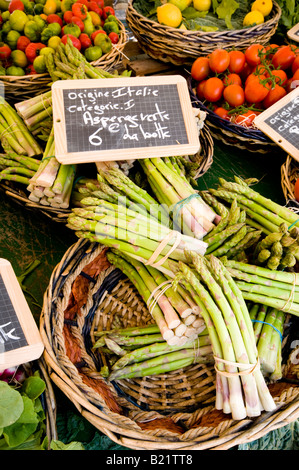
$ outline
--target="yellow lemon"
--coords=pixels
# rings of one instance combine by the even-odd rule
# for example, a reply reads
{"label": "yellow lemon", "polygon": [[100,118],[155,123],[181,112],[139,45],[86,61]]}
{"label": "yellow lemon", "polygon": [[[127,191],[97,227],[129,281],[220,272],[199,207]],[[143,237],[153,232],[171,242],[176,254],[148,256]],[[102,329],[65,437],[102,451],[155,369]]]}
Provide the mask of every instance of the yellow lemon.
{"label": "yellow lemon", "polygon": [[255,0],[252,5],[251,7],[251,11],[258,11],[262,13],[264,17],[268,16],[272,10],[273,6],[273,4],[272,0]]}
{"label": "yellow lemon", "polygon": [[247,27],[264,23],[264,17],[262,13],[258,11],[252,11],[248,13],[247,14],[244,18],[243,22],[243,26],[247,26]]}
{"label": "yellow lemon", "polygon": [[209,10],[211,6],[211,0],[193,0],[193,5],[196,10],[201,11],[209,11]]}
{"label": "yellow lemon", "polygon": [[179,27],[180,30],[187,30],[187,27],[182,23]]}
{"label": "yellow lemon", "polygon": [[169,26],[176,28],[177,27],[181,24],[182,20],[182,14],[180,10],[177,6],[170,3],[167,3],[157,8],[157,18],[159,23],[164,25]]}

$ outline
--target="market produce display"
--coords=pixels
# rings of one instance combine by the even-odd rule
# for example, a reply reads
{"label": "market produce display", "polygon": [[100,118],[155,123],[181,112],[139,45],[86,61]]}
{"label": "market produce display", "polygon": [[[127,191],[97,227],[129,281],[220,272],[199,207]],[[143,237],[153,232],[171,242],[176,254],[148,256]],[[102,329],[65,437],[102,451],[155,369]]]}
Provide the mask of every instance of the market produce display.
{"label": "market produce display", "polygon": [[166,2],[145,2],[142,0],[134,1],[135,8],[147,17],[164,25],[185,30],[196,31],[203,31],[208,32],[229,29],[238,29],[264,23],[268,18],[272,10],[273,6],[272,0],[258,0],[254,1],[242,0],[238,2],[231,0],[224,0],[213,2],[210,0],[169,0]]}
{"label": "market produce display", "polygon": [[1,12],[1,46],[0,51],[1,75],[20,76],[35,74],[41,74],[47,72],[47,54],[54,53],[60,43],[66,44],[67,38],[71,39],[75,47],[82,52],[88,62],[94,62],[109,53],[119,40],[120,28],[113,7],[105,6],[103,0],[89,2],[82,0],[82,2],[70,0],[42,0],[34,2],[27,0],[14,0],[10,3],[3,1],[0,6]]}
{"label": "market produce display", "polygon": [[276,103],[290,92],[295,89],[298,83],[299,50],[296,45],[280,45],[272,44],[265,46],[257,43],[251,45],[244,50],[236,49],[228,51],[217,47],[209,56],[200,56],[193,63],[191,70],[191,76],[195,82],[191,84],[195,94],[205,109],[219,118],[247,128],[254,128],[254,118],[264,110]]}

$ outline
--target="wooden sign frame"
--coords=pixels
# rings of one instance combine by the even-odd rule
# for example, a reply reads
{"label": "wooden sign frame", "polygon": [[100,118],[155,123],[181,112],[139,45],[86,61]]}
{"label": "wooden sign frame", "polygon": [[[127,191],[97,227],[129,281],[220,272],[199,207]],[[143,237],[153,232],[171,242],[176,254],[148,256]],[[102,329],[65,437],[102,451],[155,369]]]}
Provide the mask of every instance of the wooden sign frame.
{"label": "wooden sign frame", "polygon": [[[284,133],[280,134],[264,121],[276,113],[280,109],[284,108],[287,104],[292,102],[294,99],[298,99],[298,109],[299,107],[299,86],[292,91],[283,98],[257,116],[254,120],[254,124],[272,140],[284,150],[291,156],[299,162],[299,148],[296,147],[285,138],[283,134]],[[297,120],[296,123],[299,129],[299,120]]]}
{"label": "wooden sign frame", "polygon": [[[199,135],[194,116],[187,84],[185,78],[179,75],[171,76],[128,77],[102,79],[95,81],[94,79],[80,80],[68,80],[56,81],[52,85],[53,120],[55,140],[55,156],[61,164],[71,164],[95,162],[123,160],[180,155],[189,155],[196,154],[200,147]],[[116,148],[88,151],[68,152],[63,94],[63,90],[82,89],[92,88],[93,89],[123,87],[132,87],[137,86],[146,87],[158,85],[169,85],[172,84],[177,85],[178,95],[186,131],[188,143],[172,145],[139,147],[115,149]]]}
{"label": "wooden sign frame", "polygon": [[287,35],[290,39],[296,41],[294,42],[299,42],[299,23],[298,23],[290,29],[287,33]]}
{"label": "wooden sign frame", "polygon": [[0,258],[0,273],[8,295],[15,312],[16,316],[27,342],[27,345],[9,351],[5,351],[5,346],[3,347],[4,351],[0,350],[0,371],[28,362],[38,359],[42,354],[44,349],[44,345],[41,338],[38,327],[30,310],[20,285],[11,264],[8,260]]}

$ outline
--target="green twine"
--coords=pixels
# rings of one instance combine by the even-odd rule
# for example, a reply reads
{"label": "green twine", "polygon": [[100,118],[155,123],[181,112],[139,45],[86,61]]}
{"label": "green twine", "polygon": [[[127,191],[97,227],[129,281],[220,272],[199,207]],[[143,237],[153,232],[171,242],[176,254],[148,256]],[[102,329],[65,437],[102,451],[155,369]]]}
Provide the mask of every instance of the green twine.
{"label": "green twine", "polygon": [[186,204],[190,202],[193,198],[197,197],[201,199],[201,197],[199,194],[195,193],[188,196],[188,197],[181,200],[176,203],[175,203],[174,207],[172,211],[173,215],[173,221],[178,218],[179,214],[179,213]]}
{"label": "green twine", "polygon": [[297,224],[298,221],[299,223],[299,219],[296,220],[296,221],[291,224],[288,228],[289,231],[293,226]]}

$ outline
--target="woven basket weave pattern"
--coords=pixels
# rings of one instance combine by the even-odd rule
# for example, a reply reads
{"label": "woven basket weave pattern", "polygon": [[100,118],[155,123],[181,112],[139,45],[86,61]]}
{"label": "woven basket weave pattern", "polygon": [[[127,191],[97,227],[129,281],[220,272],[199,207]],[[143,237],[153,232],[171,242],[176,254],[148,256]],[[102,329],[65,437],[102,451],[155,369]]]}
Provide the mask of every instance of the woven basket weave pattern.
{"label": "woven basket weave pattern", "polygon": [[145,17],[135,10],[132,0],[128,5],[126,17],[127,24],[138,41],[141,47],[150,57],[166,62],[170,62],[176,65],[191,64],[201,54],[207,54],[213,51],[217,47],[229,49],[235,47],[242,49],[246,49],[250,44],[258,42],[262,44],[266,44],[275,32],[281,15],[281,10],[278,4],[274,1],[270,19],[259,25],[239,30],[217,31],[208,33],[200,31],[187,31],[165,26],[160,24]]}
{"label": "woven basket weave pattern", "polygon": [[[228,449],[236,445],[258,439],[270,431],[286,425],[299,417],[299,397],[298,374],[295,378],[290,363],[283,372],[293,379],[293,383],[282,382],[277,386],[269,387],[278,406],[276,412],[264,414],[254,420],[233,421],[230,416],[214,409],[214,367],[209,368],[204,365],[195,365],[173,373],[139,380],[124,380],[111,384],[101,377],[96,366],[97,359],[90,352],[91,343],[90,338],[96,328],[110,328],[116,325],[131,325],[141,322],[145,323],[151,321],[138,296],[117,269],[105,264],[105,248],[79,239],[67,252],[53,273],[44,300],[40,329],[45,346],[45,360],[50,370],[50,377],[74,404],[84,417],[116,443],[134,449],[158,449],[179,450]],[[80,314],[70,322],[64,318],[64,313],[70,301],[71,286],[89,263],[96,258],[103,269],[99,269],[99,275],[89,282],[87,300],[80,310]],[[76,362],[76,357],[71,360],[68,345],[70,338],[80,347],[80,363]]]}

